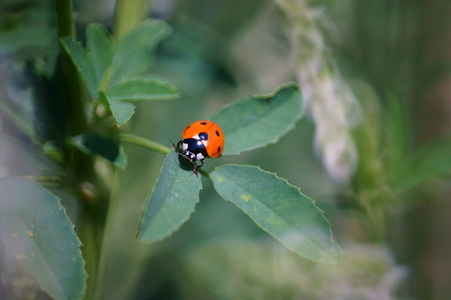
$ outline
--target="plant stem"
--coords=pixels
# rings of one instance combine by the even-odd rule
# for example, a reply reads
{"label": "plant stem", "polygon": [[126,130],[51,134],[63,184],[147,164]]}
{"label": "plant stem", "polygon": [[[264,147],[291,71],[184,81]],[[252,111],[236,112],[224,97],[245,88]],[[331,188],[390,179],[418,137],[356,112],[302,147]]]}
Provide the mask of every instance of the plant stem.
{"label": "plant stem", "polygon": [[[77,71],[70,58],[61,45],[60,44],[61,61],[61,65],[64,78],[64,84],[67,90],[65,95],[66,101],[66,108],[67,112],[68,135],[75,135],[84,132],[87,128],[87,119],[85,111],[85,103],[82,96],[82,87],[80,78]],[[59,37],[68,36],[72,37],[75,41],[76,35],[73,20],[72,4],[70,0],[55,0],[55,7],[56,11]]]}
{"label": "plant stem", "polygon": [[100,257],[100,250],[102,246],[102,240],[104,224],[104,219],[100,210],[96,211],[88,206],[83,209],[83,220],[81,226],[81,238],[83,245],[82,252],[86,263],[85,268],[88,275],[86,294],[85,299],[94,299],[94,295],[96,292],[98,284],[97,280],[98,272],[98,264]]}
{"label": "plant stem", "polygon": [[59,176],[49,176],[29,175],[22,175],[24,176],[19,176],[19,177],[36,182],[43,186],[59,187],[63,185],[64,183]]}
{"label": "plant stem", "polygon": [[59,32],[59,36],[69,36],[75,39],[76,37],[75,32],[75,28],[72,17],[73,13],[71,0],[55,0],[55,4],[56,14]]}
{"label": "plant stem", "polygon": [[[136,135],[122,133],[118,135],[122,142],[128,142],[145,148],[159,152],[166,155],[167,154],[172,150],[168,147],[153,141]],[[199,170],[197,171],[206,177],[209,178],[209,173],[201,169],[197,169]]]}
{"label": "plant stem", "polygon": [[93,293],[92,299],[98,300],[103,299],[102,297],[104,290],[104,286],[105,276],[107,271],[108,255],[113,241],[115,237],[116,229],[114,225],[115,217],[119,208],[120,191],[121,185],[120,186],[121,176],[122,172],[118,172],[117,169],[114,173],[111,186],[112,187],[110,200],[109,198],[108,214],[106,217],[103,234],[103,239],[101,245],[96,278],[96,289]]}
{"label": "plant stem", "polygon": [[172,149],[168,147],[148,139],[132,134],[121,133],[119,136],[120,137],[121,141],[130,143],[149,149],[165,154],[169,153]]}
{"label": "plant stem", "polygon": [[[86,299],[101,299],[103,291],[103,284],[106,267],[109,240],[113,237],[112,226],[113,219],[112,212],[117,208],[117,203],[109,203],[111,194],[109,190],[104,190],[96,177],[93,178],[88,175],[95,175],[95,171],[91,174],[87,174],[86,180],[92,180],[100,186],[96,186],[98,193],[93,202],[85,201],[83,229],[85,239],[83,241],[85,245],[83,253],[86,261],[86,266],[89,276]],[[118,38],[146,18],[148,13],[150,0],[117,0],[115,10],[115,18],[113,28],[115,37]],[[162,145],[131,135],[125,135],[124,139],[146,147],[152,147],[163,153],[168,153],[171,149]],[[119,186],[119,180],[116,172],[113,188]],[[65,2],[70,4],[70,0],[59,0]],[[91,166],[90,170],[94,171]]]}
{"label": "plant stem", "polygon": [[145,20],[149,12],[150,0],[117,0],[116,3],[114,21],[113,32],[116,38],[120,38],[126,32],[142,21]]}
{"label": "plant stem", "polygon": [[[88,276],[86,298],[91,299],[96,287],[96,277],[101,245],[106,212],[107,212],[109,192],[105,188],[94,169],[94,157],[72,148],[66,148],[68,159],[64,165],[71,177],[71,182],[83,208],[82,212],[80,238],[83,244],[83,256],[86,263],[86,269]],[[60,103],[65,113],[65,121],[67,125],[66,137],[76,135],[85,132],[89,129],[86,107],[86,95],[78,72],[69,56],[60,45],[60,62],[62,78],[57,77],[55,80],[64,87],[62,98]],[[55,7],[57,19],[59,37],[70,36],[75,40],[76,36],[71,0],[55,0]]]}

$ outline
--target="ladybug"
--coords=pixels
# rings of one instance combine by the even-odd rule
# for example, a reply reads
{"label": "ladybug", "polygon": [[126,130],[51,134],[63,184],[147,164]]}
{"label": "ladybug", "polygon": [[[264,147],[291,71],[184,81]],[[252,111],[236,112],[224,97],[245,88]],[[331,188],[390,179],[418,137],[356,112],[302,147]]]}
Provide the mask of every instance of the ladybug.
{"label": "ladybug", "polygon": [[[193,172],[198,177],[197,170],[199,169],[204,165],[204,161],[206,157],[212,158],[219,157],[222,153],[224,146],[224,136],[222,130],[218,124],[212,121],[206,120],[200,120],[192,123],[185,128],[182,133],[182,140],[179,141],[176,146],[171,142],[172,147],[176,152],[194,165]],[[196,161],[200,161],[200,165],[196,165]]]}

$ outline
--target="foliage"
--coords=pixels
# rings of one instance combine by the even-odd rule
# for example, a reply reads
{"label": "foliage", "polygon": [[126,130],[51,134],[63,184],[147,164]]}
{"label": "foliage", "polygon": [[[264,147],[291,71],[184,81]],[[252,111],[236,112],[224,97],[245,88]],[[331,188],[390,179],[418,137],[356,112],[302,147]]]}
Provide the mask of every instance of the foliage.
{"label": "foliage", "polygon": [[91,24],[87,30],[87,49],[85,50],[81,44],[76,42],[70,37],[63,37],[60,41],[76,66],[78,71],[85,82],[93,100],[103,100],[111,112],[119,127],[127,122],[134,113],[135,108],[131,101],[148,101],[173,99],[179,97],[178,90],[163,81],[145,76],[140,74],[152,63],[153,57],[149,54],[154,52],[155,47],[161,40],[169,35],[170,29],[165,23],[157,21],[147,21],[136,27],[120,38],[118,42],[113,45],[104,28],[98,24]]}
{"label": "foliage", "polygon": [[[208,175],[212,179],[216,189],[226,201],[233,202],[248,215],[262,228],[281,241],[289,248],[301,255],[316,261],[332,263],[339,261],[341,251],[331,236],[330,225],[317,207],[313,205],[313,201],[298,192],[296,188],[274,176],[268,176],[262,169],[229,165],[215,170]],[[279,89],[271,95],[264,97],[249,97],[231,104],[220,110],[212,117],[224,130],[225,139],[230,142],[225,147],[225,155],[236,154],[242,151],[259,147],[278,139],[302,114],[299,89],[294,85],[288,85]],[[165,159],[158,182],[150,198],[143,220],[139,237],[146,241],[155,241],[167,236],[183,224],[188,218],[198,200],[200,180],[192,175],[181,169],[176,155],[172,152]],[[236,170],[229,174],[222,174],[227,170]],[[238,186],[244,188],[236,190]],[[244,205],[249,201],[249,205]]]}
{"label": "foliage", "polygon": [[[103,272],[96,264],[102,252],[102,234],[108,212],[109,183],[101,172],[96,173],[88,164],[102,158],[118,168],[126,169],[127,157],[122,142],[127,141],[164,153],[168,152],[163,146],[139,137],[118,134],[118,128],[130,120],[136,109],[134,102],[175,99],[180,96],[179,91],[165,80],[149,75],[148,70],[153,61],[156,47],[171,31],[168,25],[161,21],[148,20],[138,24],[116,39],[100,24],[90,24],[86,31],[86,47],[72,36],[60,36],[61,47],[68,55],[73,65],[62,62],[63,76],[74,79],[68,85],[68,89],[77,89],[76,78],[81,77],[89,94],[90,101],[82,101],[74,96],[72,105],[82,109],[66,112],[87,121],[77,128],[79,134],[71,136],[63,130],[61,141],[44,140],[43,151],[59,165],[68,185],[85,207],[80,235],[84,245],[82,249],[85,260],[81,259],[80,243],[66,214],[57,197],[36,184],[22,179],[6,178],[1,181],[0,190],[2,194],[2,230],[0,238],[9,251],[13,252],[50,296],[56,299],[79,299],[85,297],[87,276],[90,275],[86,298],[96,297],[96,284],[102,280]],[[341,250],[332,238],[330,223],[325,219],[321,210],[295,187],[273,174],[254,167],[242,165],[225,165],[210,173],[202,171],[203,176],[211,178],[217,190],[226,201],[233,202],[263,229],[268,232],[296,253],[312,260],[334,264],[340,260]],[[233,155],[272,144],[292,129],[304,113],[301,91],[296,84],[288,84],[280,87],[271,94],[264,96],[249,96],[219,109],[212,117],[224,130],[226,143],[224,155]],[[188,220],[199,198],[199,191],[202,187],[201,181],[173,150],[167,154],[146,208],[145,208],[138,238],[146,242],[159,241],[169,236]],[[88,274],[84,270],[85,261]],[[70,21],[65,26],[70,27]]]}
{"label": "foliage", "polygon": [[215,169],[211,174],[216,189],[226,201],[234,203],[248,215],[262,228],[280,241],[290,249],[299,254],[315,261],[333,263],[339,261],[341,256],[341,251],[330,234],[330,224],[324,217],[321,210],[316,207],[311,199],[300,193],[299,189],[273,174],[252,166],[234,165],[226,165]]}
{"label": "foliage", "polygon": [[150,242],[160,240],[166,237],[179,228],[182,224],[188,220],[190,215],[194,210],[195,205],[199,200],[199,192],[202,186],[200,178],[192,174],[181,169],[178,155],[172,150],[165,159],[159,176],[158,181],[150,198],[142,220],[141,229],[138,236],[141,240]]}
{"label": "foliage", "polygon": [[[429,116],[431,90],[449,76],[449,63],[435,56],[445,32],[436,35],[428,18],[436,13],[427,3],[383,0],[377,3],[292,0],[256,1],[221,1],[193,0],[152,4],[152,16],[166,21],[150,19],[148,0],[117,0],[114,13],[94,3],[65,1],[4,0],[0,5],[0,273],[0,298],[27,298],[26,277],[43,291],[38,292],[54,299],[229,298],[298,298],[369,297],[446,298],[443,294],[428,291],[426,275],[423,250],[439,243],[423,238],[430,232],[440,232],[439,222],[418,221],[414,215],[440,217],[439,209],[428,213],[450,189],[442,179],[449,179],[451,164],[449,137],[424,135],[449,120],[444,108],[442,123]],[[169,147],[171,140],[176,142],[184,125],[195,120],[208,118],[220,124],[226,140],[222,158],[209,160],[195,177],[191,165]],[[399,291],[400,281],[410,279],[405,291]]]}
{"label": "foliage", "polygon": [[84,262],[80,252],[81,243],[73,229],[73,225],[68,218],[58,198],[33,182],[18,178],[5,178],[0,180],[1,205],[0,220],[0,237],[3,243],[35,278],[43,290],[47,292],[53,299],[78,299],[84,296],[86,286],[86,273],[84,269]]}

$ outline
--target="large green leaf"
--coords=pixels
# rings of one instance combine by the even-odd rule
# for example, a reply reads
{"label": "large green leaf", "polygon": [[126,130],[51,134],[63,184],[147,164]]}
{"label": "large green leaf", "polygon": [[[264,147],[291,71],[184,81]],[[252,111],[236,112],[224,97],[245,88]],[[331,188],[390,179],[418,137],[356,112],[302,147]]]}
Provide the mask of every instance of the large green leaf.
{"label": "large green leaf", "polygon": [[73,229],[74,225],[69,220],[58,198],[33,182],[17,178],[5,178],[0,180],[0,238],[6,248],[15,255],[15,256],[36,280],[42,288],[54,299],[81,299],[85,292],[87,275],[84,269],[84,262],[80,251],[81,243]]}
{"label": "large green leaf", "polygon": [[108,136],[102,135],[95,133],[88,133],[80,135],[70,138],[70,142],[75,146],[84,152],[101,156],[109,161],[114,165],[121,168],[125,168],[127,164],[127,157],[122,145],[116,140]]}
{"label": "large green leaf", "polygon": [[118,42],[115,48],[112,67],[110,77],[110,84],[115,85],[126,79],[143,72],[147,68],[148,68],[153,60],[153,53],[158,43],[169,35],[171,31],[170,27],[165,22],[152,20],[149,20],[138,25],[124,35]]}
{"label": "large green leaf", "polygon": [[175,87],[160,80],[154,79],[144,79],[136,79],[124,82],[110,88],[106,92],[107,97],[109,101],[142,101],[165,100],[174,99],[179,97],[180,95],[178,91]]}
{"label": "large green leaf", "polygon": [[225,135],[225,143],[223,155],[229,155],[238,154],[245,151],[261,147],[275,142],[290,130],[294,128],[295,122],[299,120],[304,112],[301,94],[299,87],[295,84],[287,84],[277,89],[273,94],[264,96],[249,96],[241,100],[233,102],[223,108],[214,114],[210,119],[220,125]]}
{"label": "large green leaf", "polygon": [[242,210],[259,226],[281,242],[288,248],[302,256],[311,260],[326,263],[336,263],[341,259],[342,251],[333,239],[331,231],[331,225],[325,218],[322,211],[315,205],[313,200],[302,194],[297,187],[291,185],[285,180],[278,177],[272,173],[264,171],[255,166],[233,165],[224,165],[213,170],[210,175],[216,190],[226,201],[234,203]]}
{"label": "large green leaf", "polygon": [[138,236],[142,241],[151,242],[160,240],[170,235],[189,219],[189,217],[194,210],[196,204],[199,200],[199,192],[201,188],[201,182],[200,177],[195,176],[192,171],[192,166],[188,166],[184,169],[183,160],[181,168],[179,156],[172,150],[166,157],[162,167],[158,181],[151,195],[141,223],[141,228]]}
{"label": "large green leaf", "polygon": [[72,37],[62,37],[60,40],[67,53],[68,53],[81,76],[85,82],[91,95],[93,99],[97,99],[97,85],[96,74],[90,60],[88,55],[83,47],[81,43],[74,41]]}
{"label": "large green leaf", "polygon": [[105,27],[99,24],[91,24],[88,28],[86,33],[87,43],[87,47],[90,57],[93,68],[95,72],[96,82],[96,87],[98,87],[105,72],[111,65],[113,55],[112,51],[112,47],[109,35]]}

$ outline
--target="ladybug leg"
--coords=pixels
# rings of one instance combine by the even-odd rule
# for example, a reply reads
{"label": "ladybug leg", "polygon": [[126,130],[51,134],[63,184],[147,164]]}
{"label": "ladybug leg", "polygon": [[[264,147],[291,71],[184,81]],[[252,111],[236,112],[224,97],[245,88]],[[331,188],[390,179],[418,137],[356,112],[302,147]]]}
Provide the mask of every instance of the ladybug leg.
{"label": "ladybug leg", "polygon": [[193,161],[185,155],[184,154],[179,152],[180,146],[180,145],[182,142],[182,140],[178,140],[180,141],[176,144],[178,145],[176,147],[172,141],[171,140],[171,145],[173,149],[174,149],[177,154],[192,162],[193,164]]}
{"label": "ladybug leg", "polygon": [[203,159],[200,160],[201,164],[200,165],[196,165],[193,161],[194,166],[195,166],[193,170],[193,172],[197,177],[198,175],[197,170],[201,168],[204,164],[205,160]]}
{"label": "ladybug leg", "polygon": [[194,167],[193,170],[194,175],[198,176],[197,170],[204,164],[204,162],[202,159],[201,163],[202,164],[198,166],[195,162],[195,161],[181,153],[177,153],[193,164]]}
{"label": "ladybug leg", "polygon": [[200,168],[204,164],[204,160],[201,160],[201,165],[199,166],[196,164],[194,160],[187,156],[182,153],[178,152],[180,142],[176,145],[178,146],[173,146],[175,145],[171,142],[172,147],[173,147],[177,154],[181,156],[185,159],[192,163],[194,167],[193,170],[193,172],[197,177],[198,175],[196,170]]}
{"label": "ladybug leg", "polygon": [[206,160],[202,159],[200,160],[201,164],[195,169],[199,169],[204,165],[205,161]]}
{"label": "ladybug leg", "polygon": [[178,152],[180,145],[182,141],[183,140],[179,140],[179,142],[178,142],[176,147],[172,141],[171,140],[171,145],[173,149],[177,152]]}

